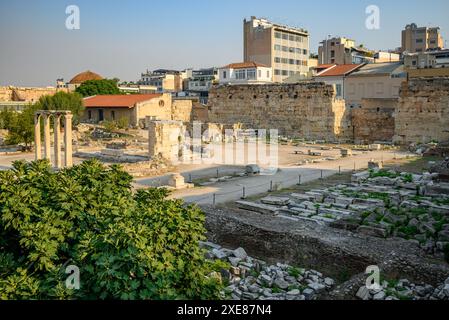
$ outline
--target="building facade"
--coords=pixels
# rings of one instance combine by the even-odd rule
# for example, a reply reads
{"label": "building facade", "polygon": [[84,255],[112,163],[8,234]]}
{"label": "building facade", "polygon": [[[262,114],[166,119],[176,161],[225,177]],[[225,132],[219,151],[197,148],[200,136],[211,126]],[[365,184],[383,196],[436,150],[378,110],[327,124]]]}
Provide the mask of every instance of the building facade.
{"label": "building facade", "polygon": [[183,90],[183,78],[181,72],[175,70],[159,69],[151,72],[147,70],[146,72],[141,74],[141,78],[139,82],[140,85],[146,85],[156,87],[158,93],[171,93],[178,92]]}
{"label": "building facade", "polygon": [[252,61],[273,68],[273,81],[281,83],[285,79],[296,74],[307,74],[309,67],[308,63],[309,57],[309,34],[305,29],[294,28],[273,23],[265,19],[260,19],[252,16],[250,20],[244,20],[244,61]]}
{"label": "building facade", "polygon": [[383,99],[398,99],[401,86],[404,81],[407,81],[407,75],[404,71],[403,65],[399,62],[393,63],[384,63],[368,64],[363,66],[345,78],[345,92],[344,96],[347,106],[354,108],[362,107],[362,99]]}
{"label": "building facade", "polygon": [[364,48],[360,46],[356,48],[355,41],[344,37],[335,37],[330,39],[324,40],[320,43],[318,50],[318,61],[319,65],[326,64],[335,64],[339,65],[350,64],[355,64],[370,63],[374,62],[373,52]]}
{"label": "building facade", "polygon": [[440,49],[444,47],[444,42],[439,27],[419,27],[414,23],[406,26],[402,33],[402,44],[401,51],[411,53],[420,52],[424,52],[430,49]]}
{"label": "building facade", "polygon": [[207,69],[192,70],[190,77],[187,80],[186,91],[190,94],[196,95],[201,103],[206,104],[208,95],[210,89],[214,83],[218,83],[219,77],[219,72],[218,68],[205,68]]}
{"label": "building facade", "polygon": [[329,67],[318,73],[313,79],[317,82],[324,82],[325,84],[334,86],[335,90],[335,95],[336,99],[340,99],[341,100],[345,98],[345,81],[346,77],[350,75],[350,74],[358,69],[363,66],[360,64],[347,64],[343,65],[333,65]]}
{"label": "building facade", "polygon": [[272,68],[265,65],[253,62],[245,62],[241,63],[233,63],[223,67],[219,69],[219,84],[264,84],[273,82],[273,75]]}
{"label": "building facade", "polygon": [[83,99],[85,110],[83,115],[80,121],[91,123],[96,123],[104,121],[118,121],[122,119],[126,119],[130,126],[135,127],[139,126],[142,127],[145,125],[144,121],[146,116],[154,117],[160,119],[171,119],[172,99],[170,94],[132,94],[130,95],[102,95],[90,97]]}

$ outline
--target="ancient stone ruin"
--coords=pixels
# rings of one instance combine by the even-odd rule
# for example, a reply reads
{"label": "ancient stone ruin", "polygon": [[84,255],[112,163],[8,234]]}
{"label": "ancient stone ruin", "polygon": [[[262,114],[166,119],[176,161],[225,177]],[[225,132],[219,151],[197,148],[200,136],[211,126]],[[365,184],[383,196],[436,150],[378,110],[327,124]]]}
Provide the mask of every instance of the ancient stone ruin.
{"label": "ancient stone ruin", "polygon": [[[34,121],[35,141],[35,159],[38,160],[44,158],[52,162],[51,150],[50,122],[53,117],[54,129],[54,160],[53,164],[55,168],[59,169],[63,167],[70,167],[73,165],[72,154],[72,118],[73,116],[70,111],[60,111],[40,110],[35,113]],[[44,142],[44,155],[42,158],[41,133],[41,128],[40,119],[43,118]],[[62,139],[61,130],[61,119],[64,118],[64,139]],[[62,163],[61,150],[61,146],[62,142],[64,147],[64,163]]]}
{"label": "ancient stone ruin", "polygon": [[281,135],[299,136],[311,139],[323,139],[330,141],[352,139],[352,130],[350,126],[350,114],[346,109],[344,100],[336,100],[334,88],[323,83],[307,82],[306,83],[290,84],[246,85],[218,86],[212,88],[209,95],[209,122],[230,124],[237,123],[242,123],[249,128],[258,129],[278,129]]}

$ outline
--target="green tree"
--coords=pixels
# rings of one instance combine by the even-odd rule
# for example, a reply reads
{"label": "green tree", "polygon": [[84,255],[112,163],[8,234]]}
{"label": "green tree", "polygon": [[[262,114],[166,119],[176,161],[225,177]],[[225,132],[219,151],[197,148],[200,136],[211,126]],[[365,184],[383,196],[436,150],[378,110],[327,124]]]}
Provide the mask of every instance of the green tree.
{"label": "green tree", "polygon": [[[80,165],[54,173],[46,159],[30,163],[15,162],[12,170],[0,171],[0,299],[205,299],[218,298],[222,285],[218,280],[210,275],[212,270],[211,263],[204,259],[204,253],[197,243],[204,238],[204,214],[197,207],[184,205],[181,200],[166,200],[168,193],[165,189],[140,190],[133,194],[131,183],[133,178],[118,166],[105,167],[96,160],[86,161]],[[80,290],[67,289],[65,285],[65,267],[73,264],[80,269]]]}
{"label": "green tree", "polygon": [[68,93],[60,91],[53,95],[48,95],[41,97],[35,106],[35,110],[68,110],[72,112],[73,116],[73,124],[76,125],[79,123],[79,120],[84,111],[83,101],[81,95],[77,93]]}
{"label": "green tree", "polygon": [[7,110],[0,112],[0,128],[8,130],[8,134],[5,143],[8,145],[14,145],[24,143],[26,148],[30,146],[34,139],[34,113],[36,109],[35,105],[29,104],[23,111],[19,113],[14,111]]}
{"label": "green tree", "polygon": [[118,88],[117,84],[116,79],[104,79],[102,80],[89,80],[81,84],[75,91],[85,97],[99,95],[118,94],[122,94]]}

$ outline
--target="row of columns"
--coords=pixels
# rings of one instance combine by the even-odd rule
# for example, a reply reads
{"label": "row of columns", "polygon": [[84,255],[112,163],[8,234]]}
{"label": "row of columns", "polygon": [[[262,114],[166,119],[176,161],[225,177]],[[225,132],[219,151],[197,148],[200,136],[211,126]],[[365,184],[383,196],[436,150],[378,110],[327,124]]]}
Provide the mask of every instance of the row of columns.
{"label": "row of columns", "polygon": [[40,119],[43,118],[44,142],[44,158],[49,160],[51,164],[50,122],[50,117],[53,117],[54,129],[54,167],[58,168],[62,168],[61,153],[61,145],[62,141],[61,128],[61,118],[64,118],[64,147],[65,151],[64,156],[64,167],[70,167],[73,165],[72,154],[72,120],[73,116],[70,111],[50,111],[45,110],[41,111],[36,111],[34,119],[35,143],[35,159],[38,160],[42,159],[41,130]]}

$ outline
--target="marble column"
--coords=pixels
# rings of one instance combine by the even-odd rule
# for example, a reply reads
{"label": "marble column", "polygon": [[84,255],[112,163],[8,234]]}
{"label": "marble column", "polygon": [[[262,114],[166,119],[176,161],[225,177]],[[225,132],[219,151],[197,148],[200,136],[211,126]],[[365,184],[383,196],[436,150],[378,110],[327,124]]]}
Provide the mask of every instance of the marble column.
{"label": "marble column", "polygon": [[72,154],[72,119],[73,115],[71,114],[66,114],[64,117],[64,128],[65,132],[64,136],[65,152],[65,167],[70,167],[73,165]]}
{"label": "marble column", "polygon": [[51,162],[51,152],[50,147],[51,149],[50,142],[50,118],[49,114],[45,114],[45,113],[41,115],[43,117],[44,127],[44,145],[45,159],[48,159],[49,162]]}
{"label": "marble column", "polygon": [[39,160],[42,159],[41,144],[41,139],[40,120],[40,114],[36,113],[34,117],[34,123],[35,147],[35,160]]}
{"label": "marble column", "polygon": [[59,114],[54,114],[54,156],[55,158],[54,165],[57,169],[61,168],[61,124],[60,126],[61,115]]}

